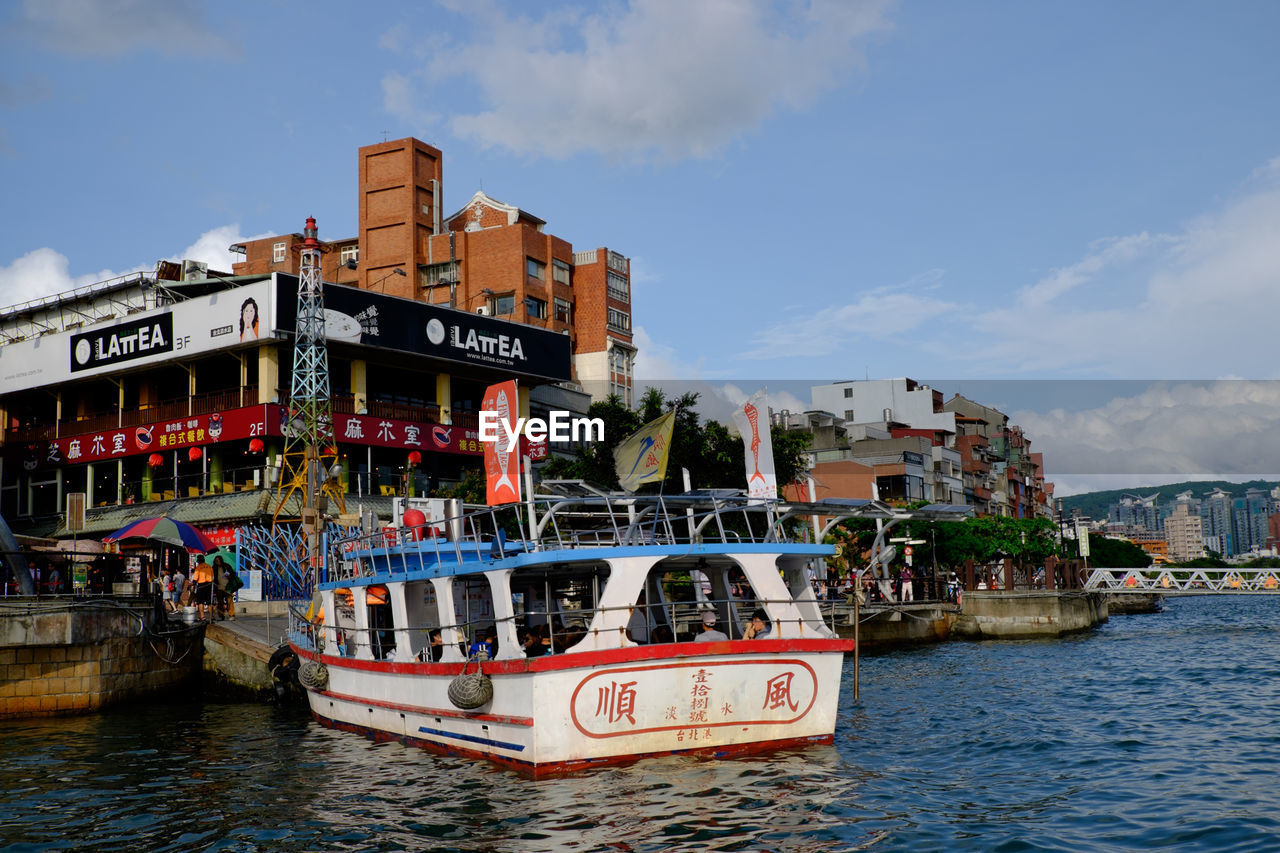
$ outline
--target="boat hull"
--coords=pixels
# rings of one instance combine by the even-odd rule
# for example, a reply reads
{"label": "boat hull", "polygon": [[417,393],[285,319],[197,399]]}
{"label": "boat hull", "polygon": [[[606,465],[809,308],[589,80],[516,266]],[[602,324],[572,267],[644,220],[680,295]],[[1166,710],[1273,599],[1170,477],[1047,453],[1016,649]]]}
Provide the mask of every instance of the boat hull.
{"label": "boat hull", "polygon": [[817,639],[673,644],[483,663],[493,685],[493,699],[473,712],[455,708],[447,697],[448,684],[463,671],[463,664],[402,664],[319,655],[301,648],[299,655],[326,665],[329,684],[323,689],[307,689],[311,710],[319,723],[382,740],[397,740],[435,752],[484,758],[533,776],[553,775],[650,756],[690,753],[730,756],[801,744],[832,742],[843,659],[850,641]]}

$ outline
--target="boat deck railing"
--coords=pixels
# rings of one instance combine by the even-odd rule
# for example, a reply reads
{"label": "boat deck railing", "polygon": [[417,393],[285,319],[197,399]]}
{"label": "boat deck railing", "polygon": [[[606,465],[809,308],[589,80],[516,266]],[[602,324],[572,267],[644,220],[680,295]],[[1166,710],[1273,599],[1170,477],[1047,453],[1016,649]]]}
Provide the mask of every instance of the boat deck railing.
{"label": "boat deck railing", "polygon": [[[972,513],[972,508],[938,504],[909,511],[874,500],[828,500],[809,504],[751,498],[736,489],[698,490],[675,495],[644,496],[607,493],[579,480],[542,482],[543,493],[523,503],[497,507],[471,507],[452,517],[362,534],[332,543],[331,581],[373,574],[407,572],[446,562],[458,563],[505,558],[517,554],[554,550],[659,545],[700,544],[736,546],[757,543],[793,543],[809,537],[818,542],[837,521],[852,518],[870,518],[892,523],[909,518],[955,520]],[[819,517],[827,523],[820,532],[817,525]]]}

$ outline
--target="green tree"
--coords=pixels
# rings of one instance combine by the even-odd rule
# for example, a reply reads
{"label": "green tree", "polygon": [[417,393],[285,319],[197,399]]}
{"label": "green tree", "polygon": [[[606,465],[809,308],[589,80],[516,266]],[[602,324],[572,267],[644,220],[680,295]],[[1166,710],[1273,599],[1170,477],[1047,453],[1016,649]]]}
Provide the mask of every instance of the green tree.
{"label": "green tree", "polygon": [[1112,568],[1144,568],[1150,566],[1152,562],[1151,556],[1141,548],[1131,542],[1114,539],[1089,533],[1089,546],[1090,554],[1088,558],[1090,565]]}

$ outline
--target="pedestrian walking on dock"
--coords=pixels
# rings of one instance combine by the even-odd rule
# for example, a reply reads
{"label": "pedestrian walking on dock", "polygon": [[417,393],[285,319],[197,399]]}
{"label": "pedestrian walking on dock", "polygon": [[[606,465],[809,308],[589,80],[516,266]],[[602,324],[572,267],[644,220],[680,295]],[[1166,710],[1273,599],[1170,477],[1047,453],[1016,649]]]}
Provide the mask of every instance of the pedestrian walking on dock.
{"label": "pedestrian walking on dock", "polygon": [[213,610],[213,599],[214,579],[213,570],[205,561],[203,555],[198,555],[196,564],[192,568],[190,581],[194,586],[194,593],[192,597],[198,609],[198,615],[201,620],[206,619],[206,612]]}
{"label": "pedestrian walking on dock", "polygon": [[[224,563],[225,575],[224,594],[225,598],[223,606],[229,619],[236,620],[235,603],[235,596],[237,591],[243,587],[243,581],[232,564]],[[215,559],[215,563],[223,558],[219,557]]]}
{"label": "pedestrian walking on dock", "polygon": [[221,554],[214,557],[212,566],[215,588],[215,618],[222,619],[227,618],[229,596],[228,591],[229,574],[227,564]]}
{"label": "pedestrian walking on dock", "polygon": [[[180,611],[184,605],[183,596],[184,591],[187,585],[187,578],[180,565],[174,569],[172,577],[172,589],[171,600],[172,610],[176,611]],[[188,598],[190,594],[188,591]]]}

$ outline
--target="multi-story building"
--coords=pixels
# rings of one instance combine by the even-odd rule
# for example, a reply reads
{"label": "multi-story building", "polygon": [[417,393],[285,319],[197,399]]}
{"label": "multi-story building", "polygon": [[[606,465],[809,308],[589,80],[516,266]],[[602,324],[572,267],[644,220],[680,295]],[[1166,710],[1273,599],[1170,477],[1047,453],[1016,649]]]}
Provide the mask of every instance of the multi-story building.
{"label": "multi-story building", "polygon": [[[476,192],[462,208],[446,216],[442,211],[443,155],[439,150],[416,139],[408,138],[361,147],[358,152],[359,236],[328,242],[323,269],[325,279],[407,299],[510,320],[569,336],[575,379],[596,400],[615,393],[629,406],[633,401],[634,348],[629,258],[607,248],[576,251],[570,242],[546,232],[546,222],[525,210]],[[239,243],[231,248],[245,257],[233,267],[235,275],[298,271],[299,256],[290,249],[301,235],[288,234]]]}
{"label": "multi-story building", "polygon": [[1268,519],[1274,510],[1275,506],[1268,491],[1256,488],[1249,488],[1244,496],[1232,498],[1232,534],[1236,554],[1244,554],[1261,551],[1267,548],[1268,530]]}
{"label": "multi-story building", "polygon": [[1206,556],[1200,516],[1197,503],[1188,491],[1177,496],[1171,513],[1164,519],[1163,526],[1169,559],[1175,562],[1184,562]]}
{"label": "multi-story building", "polygon": [[1109,524],[1121,525],[1154,533],[1161,531],[1163,522],[1158,504],[1158,494],[1144,495],[1126,494],[1108,509]]}
{"label": "multi-story building", "polygon": [[[583,253],[544,232],[542,220],[478,194],[452,217],[440,214],[440,152],[413,139],[360,149],[360,235],[323,244],[325,330],[334,437],[341,459],[339,476],[349,495],[418,494],[480,468],[477,414],[485,386],[513,377],[520,381],[522,416],[543,414],[546,407],[585,409],[587,398],[575,383],[584,376],[596,380],[598,396],[631,394],[631,360],[629,263],[607,248]],[[260,514],[276,477],[288,418],[301,234],[286,234],[233,246],[244,258],[229,275],[197,264],[160,263],[154,273],[132,275],[0,310],[5,382],[0,388],[0,514],[12,521],[59,514],[69,492],[85,492],[91,507],[205,496],[255,492],[246,502]]]}
{"label": "multi-story building", "polygon": [[1009,424],[1008,416],[998,410],[956,394],[942,406],[944,410],[954,415],[963,440],[957,440],[966,459],[964,471],[968,474],[976,497],[979,489],[990,491],[989,505],[990,514],[1021,518],[1053,518],[1053,484],[1045,480],[1043,454],[1030,452],[1031,441],[1018,426]]}
{"label": "multi-story building", "polygon": [[1226,557],[1236,554],[1232,520],[1233,496],[1220,488],[1215,488],[1211,493],[1203,498],[1200,503],[1200,514],[1202,529],[1202,537],[1205,548]]}
{"label": "multi-story building", "polygon": [[944,410],[942,393],[907,377],[881,380],[844,381],[811,388],[813,408],[834,413],[849,423],[874,423],[894,422],[914,430],[942,431],[953,436],[956,431],[954,414]]}

